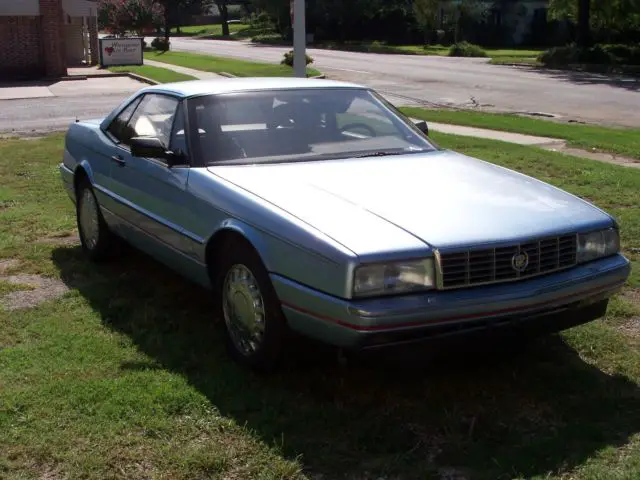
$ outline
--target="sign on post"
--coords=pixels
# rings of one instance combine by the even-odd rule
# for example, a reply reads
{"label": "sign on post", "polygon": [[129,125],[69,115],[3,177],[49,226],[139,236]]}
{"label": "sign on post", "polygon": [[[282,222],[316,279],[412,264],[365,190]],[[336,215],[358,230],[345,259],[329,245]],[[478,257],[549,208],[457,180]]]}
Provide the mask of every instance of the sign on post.
{"label": "sign on post", "polygon": [[100,61],[101,67],[129,65],[143,65],[143,38],[139,37],[127,37],[125,38],[107,38],[99,39]]}

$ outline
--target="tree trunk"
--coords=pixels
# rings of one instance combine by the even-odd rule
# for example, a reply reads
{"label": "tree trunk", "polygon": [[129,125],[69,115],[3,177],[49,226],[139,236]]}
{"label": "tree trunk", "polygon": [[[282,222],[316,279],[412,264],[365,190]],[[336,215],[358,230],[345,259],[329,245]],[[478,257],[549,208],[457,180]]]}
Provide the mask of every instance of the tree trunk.
{"label": "tree trunk", "polygon": [[589,47],[591,42],[590,20],[591,6],[590,4],[591,0],[578,0],[578,21],[577,44],[582,47]]}
{"label": "tree trunk", "polygon": [[165,5],[164,16],[165,25],[164,26],[164,34],[167,45],[170,40],[171,18],[169,2],[168,1]]}
{"label": "tree trunk", "polygon": [[228,15],[228,10],[226,0],[221,2],[217,2],[218,7],[221,19],[222,27],[222,35],[226,37],[230,36],[230,31],[228,21],[229,20]]}

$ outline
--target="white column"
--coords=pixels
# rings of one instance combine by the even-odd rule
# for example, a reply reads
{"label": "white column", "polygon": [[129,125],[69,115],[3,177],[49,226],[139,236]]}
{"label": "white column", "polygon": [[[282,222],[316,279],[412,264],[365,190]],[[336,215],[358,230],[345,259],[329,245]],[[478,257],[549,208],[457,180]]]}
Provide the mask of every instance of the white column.
{"label": "white column", "polygon": [[293,0],[294,4],[294,23],[293,27],[294,35],[294,72],[296,77],[306,78],[306,24],[305,11],[306,9],[305,0]]}

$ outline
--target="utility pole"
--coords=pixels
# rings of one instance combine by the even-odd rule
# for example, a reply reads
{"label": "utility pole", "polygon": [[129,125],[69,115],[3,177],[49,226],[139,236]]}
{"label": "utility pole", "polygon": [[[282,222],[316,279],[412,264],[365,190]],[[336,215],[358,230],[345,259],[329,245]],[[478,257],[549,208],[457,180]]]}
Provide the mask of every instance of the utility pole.
{"label": "utility pole", "polygon": [[306,78],[306,9],[305,0],[290,0],[292,7],[292,23],[294,35],[294,72],[296,77]]}

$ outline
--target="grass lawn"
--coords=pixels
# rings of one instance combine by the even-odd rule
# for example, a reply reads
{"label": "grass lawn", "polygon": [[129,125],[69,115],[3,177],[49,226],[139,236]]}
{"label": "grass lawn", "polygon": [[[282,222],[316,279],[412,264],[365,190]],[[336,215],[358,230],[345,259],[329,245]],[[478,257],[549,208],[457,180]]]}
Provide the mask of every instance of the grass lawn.
{"label": "grass lawn", "polygon": [[116,72],[130,72],[156,81],[160,83],[166,83],[177,82],[196,79],[194,77],[164,68],[146,65],[141,66],[131,66],[109,67],[109,71]]}
{"label": "grass lawn", "polygon": [[[363,50],[373,53],[392,53],[422,55],[437,56],[448,56],[449,52],[449,47],[438,45],[408,45],[400,46],[388,45],[375,42],[366,44],[360,44]],[[492,63],[517,63],[521,62],[528,63],[536,63],[536,58],[542,52],[539,50],[517,49],[498,49],[486,48],[487,55],[491,58]],[[340,45],[334,48],[339,49]]]}
{"label": "grass lawn", "polygon": [[[171,31],[172,35],[179,36],[218,36],[222,37],[222,24],[206,24],[208,25],[186,26],[180,28],[180,33],[177,33],[177,29],[173,28]],[[231,34],[247,29],[248,25],[237,23],[229,23],[229,29]]]}
{"label": "grass lawn", "polygon": [[587,125],[565,124],[551,121],[512,115],[450,110],[426,109],[414,107],[404,107],[400,109],[407,115],[429,121],[445,123],[505,131],[567,140],[569,145],[580,148],[593,149],[615,153],[634,158],[640,158],[640,129],[611,128]]}
{"label": "grass lawn", "polygon": [[[285,65],[256,62],[182,52],[174,52],[170,51],[165,53],[159,52],[144,52],[145,58],[157,61],[215,73],[226,72],[241,77],[248,77],[253,76],[257,77],[272,76],[293,76],[293,69]],[[307,68],[308,75],[313,76],[321,74],[316,70],[311,68]]]}
{"label": "grass lawn", "polygon": [[420,362],[395,366],[376,361],[342,368],[328,357],[294,362],[285,371],[269,378],[260,378],[233,364],[224,353],[221,327],[211,319],[209,295],[141,254],[131,251],[121,260],[97,267],[88,263],[74,239],[76,214],[58,179],[57,165],[63,154],[62,134],[35,140],[0,140],[0,280],[0,304],[13,294],[17,284],[4,288],[10,275],[42,275],[69,288],[66,294],[30,309],[0,310],[0,478],[179,479],[378,479],[461,478],[487,480],[519,478],[552,479],[640,479],[640,336],[631,319],[640,313],[630,299],[640,291],[640,171],[492,141],[433,134],[440,144],[534,175],[591,200],[619,217],[623,233],[623,246],[634,262],[634,276],[625,295],[613,301],[606,319],[540,341],[516,356],[454,357],[427,368]]}

